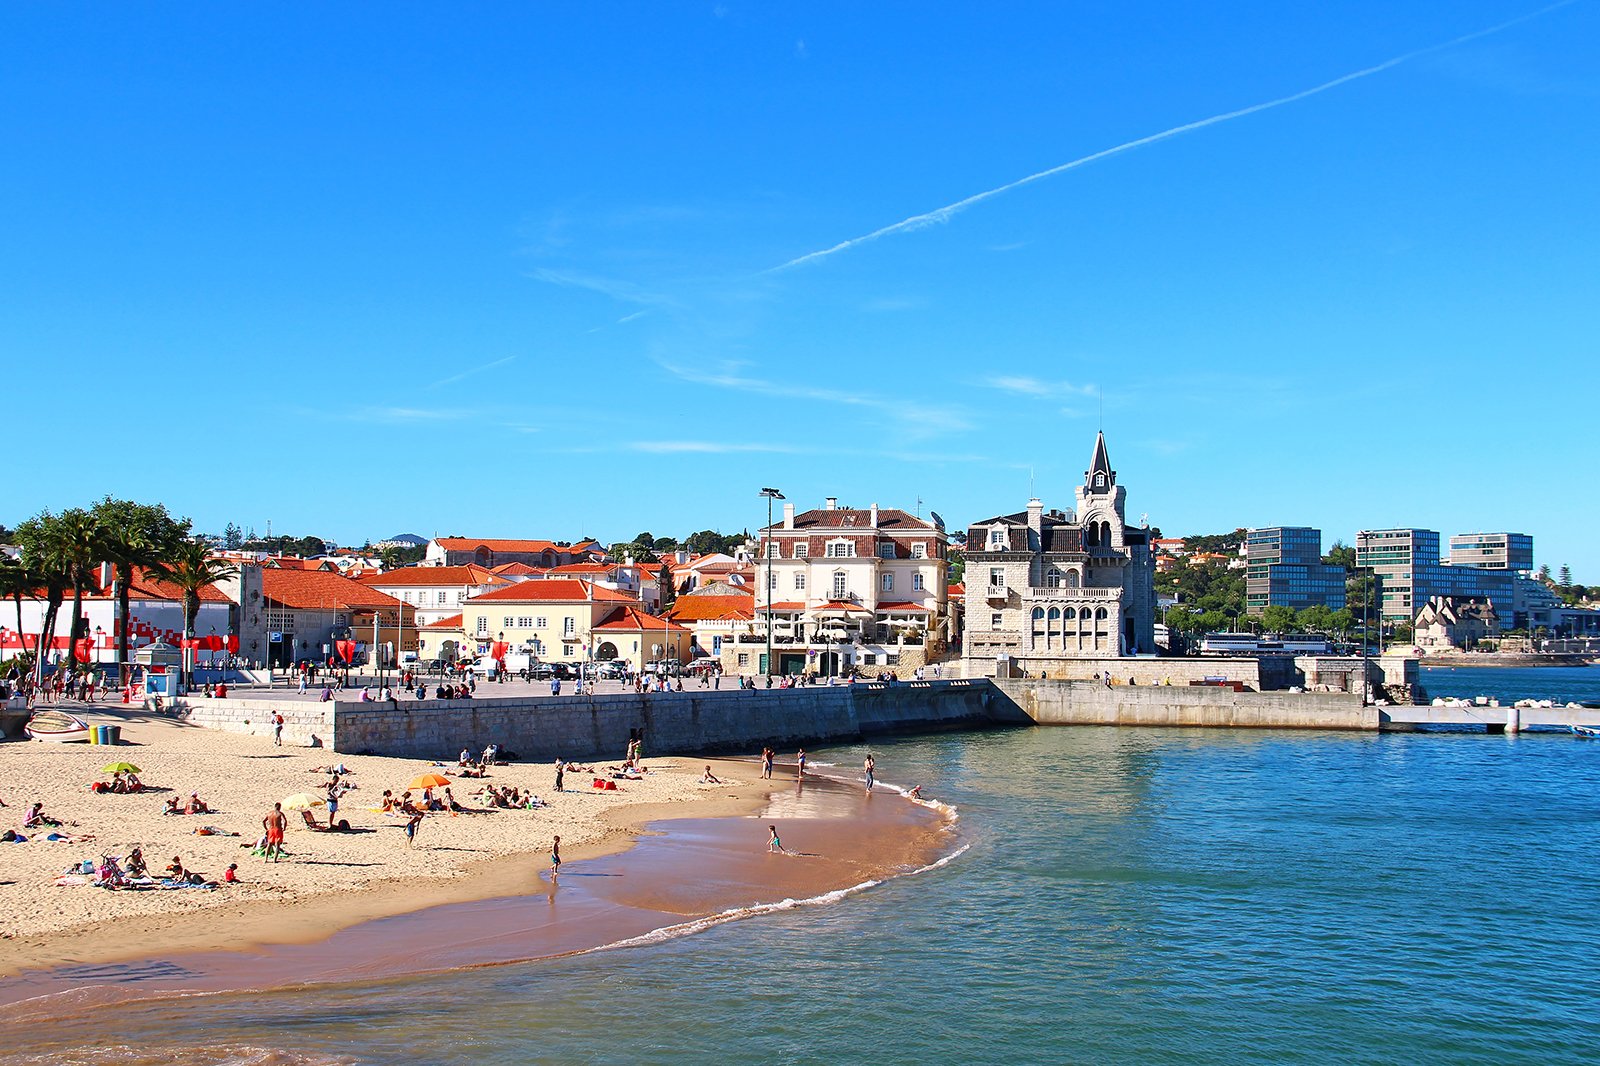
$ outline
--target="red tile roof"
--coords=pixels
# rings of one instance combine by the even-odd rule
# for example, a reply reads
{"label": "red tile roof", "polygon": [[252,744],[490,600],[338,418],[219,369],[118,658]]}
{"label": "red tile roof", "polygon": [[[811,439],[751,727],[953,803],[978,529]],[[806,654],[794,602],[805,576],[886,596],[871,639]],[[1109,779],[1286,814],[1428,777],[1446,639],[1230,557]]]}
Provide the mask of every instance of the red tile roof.
{"label": "red tile roof", "polygon": [[624,607],[618,615],[592,628],[596,631],[667,632],[688,633],[688,629],[682,626],[648,613],[637,607]]}
{"label": "red tile roof", "polygon": [[463,614],[455,614],[420,627],[424,629],[430,629],[450,630],[461,629],[463,625]]}
{"label": "red tile roof", "polygon": [[878,602],[877,611],[916,612],[928,613],[929,608],[921,603],[906,601],[897,601],[893,602]]}
{"label": "red tile roof", "polygon": [[690,622],[714,620],[748,620],[752,618],[754,606],[753,596],[731,595],[687,595],[677,599],[668,611],[668,616],[676,621]]}
{"label": "red tile roof", "polygon": [[[795,516],[792,527],[796,531],[811,528],[849,528],[863,530],[872,530],[870,509],[854,508],[837,508],[833,510],[821,509],[811,510]],[[902,510],[893,508],[879,508],[877,529],[914,529],[919,531],[934,532],[936,528],[930,521],[920,519]],[[775,524],[769,531],[779,534],[786,532],[784,526]],[[765,526],[761,532],[769,532]]]}
{"label": "red tile roof", "polygon": [[522,577],[539,575],[548,572],[543,569],[534,567],[522,562],[518,561],[500,565],[493,568],[494,574],[510,577]]}
{"label": "red tile roof", "polygon": [[438,537],[434,542],[447,551],[469,551],[484,547],[493,552],[530,553],[550,551],[556,553],[581,554],[599,549],[598,542],[587,540],[564,546],[547,539],[479,539],[464,537]]}
{"label": "red tile roof", "polygon": [[469,586],[501,583],[501,579],[488,569],[471,564],[458,566],[410,566],[381,573],[363,576],[359,580],[370,587]]}
{"label": "red tile roof", "polygon": [[[177,586],[144,568],[134,568],[130,585],[131,599],[135,601],[148,600],[163,600],[181,602],[183,594]],[[231,602],[228,597],[213,585],[202,586],[199,595],[202,603]],[[100,589],[86,589],[85,596],[89,599],[112,599],[112,588],[108,586]],[[37,595],[44,596],[41,589]]]}
{"label": "red tile roof", "polygon": [[548,578],[516,582],[471,598],[472,603],[484,601],[520,603],[549,602],[618,602],[637,603],[636,598],[620,592],[595,585],[591,582],[576,579]]}
{"label": "red tile roof", "polygon": [[[798,601],[778,601],[770,604],[771,609],[775,611],[802,611],[806,609],[805,603]],[[764,611],[767,605],[764,604],[755,606],[758,611]]]}
{"label": "red tile roof", "polygon": [[552,567],[547,573],[565,575],[588,574],[598,574],[609,575],[621,568],[620,564],[604,563],[572,563]]}
{"label": "red tile roof", "polygon": [[401,606],[401,601],[359,582],[333,572],[290,570],[264,567],[261,572],[264,598],[288,608],[310,609],[389,608]]}

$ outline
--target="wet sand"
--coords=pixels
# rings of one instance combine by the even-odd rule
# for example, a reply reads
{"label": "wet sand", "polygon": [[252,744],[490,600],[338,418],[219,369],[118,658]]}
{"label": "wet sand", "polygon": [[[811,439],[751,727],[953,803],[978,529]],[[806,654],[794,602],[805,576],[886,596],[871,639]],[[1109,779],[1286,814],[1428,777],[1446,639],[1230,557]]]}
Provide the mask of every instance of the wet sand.
{"label": "wet sand", "polygon": [[[757,816],[652,820],[630,849],[593,858],[567,857],[557,883],[527,855],[505,862],[500,873],[515,891],[498,897],[435,906],[357,924],[312,942],[275,944],[228,951],[170,951],[134,961],[58,966],[0,979],[0,1005],[6,1005],[0,1044],[12,1025],[37,1026],[44,1017],[67,1025],[87,1011],[154,996],[305,986],[540,959],[689,932],[715,922],[751,916],[770,906],[812,899],[924,867],[955,847],[944,816],[883,788],[867,796],[858,786],[809,777],[803,788],[781,778]],[[767,824],[776,824],[790,855],[767,853]]]}

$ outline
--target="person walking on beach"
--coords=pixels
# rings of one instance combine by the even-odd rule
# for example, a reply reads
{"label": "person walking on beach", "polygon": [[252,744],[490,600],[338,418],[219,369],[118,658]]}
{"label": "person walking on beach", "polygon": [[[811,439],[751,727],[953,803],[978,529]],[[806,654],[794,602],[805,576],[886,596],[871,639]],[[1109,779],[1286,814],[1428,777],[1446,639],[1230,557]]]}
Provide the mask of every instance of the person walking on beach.
{"label": "person walking on beach", "polygon": [[551,876],[553,880],[558,876],[561,860],[559,848],[561,839],[559,835],[554,835],[551,851]]}
{"label": "person walking on beach", "polygon": [[417,829],[425,816],[425,811],[419,807],[411,815],[404,827],[404,831],[407,839],[408,847],[414,848]]}
{"label": "person walking on beach", "polygon": [[564,791],[563,785],[564,781],[564,761],[558,757],[555,763],[555,780],[554,789],[558,792]]}
{"label": "person walking on beach", "polygon": [[281,858],[287,819],[282,810],[282,802],[276,802],[263,820],[266,842],[264,857],[276,862]]}
{"label": "person walking on beach", "polygon": [[873,790],[875,777],[875,761],[870,752],[866,757],[864,764],[866,787],[866,791],[870,792]]}
{"label": "person walking on beach", "polygon": [[769,831],[770,835],[768,849],[768,853],[787,853],[780,839],[775,825],[769,825]]}
{"label": "person walking on beach", "polygon": [[285,722],[285,720],[281,713],[274,712],[272,721],[273,725],[273,741],[275,746],[282,746],[282,733]]}
{"label": "person walking on beach", "polygon": [[774,750],[769,747],[764,747],[762,754],[762,766],[763,764],[762,777],[765,779],[771,779],[775,754]]}

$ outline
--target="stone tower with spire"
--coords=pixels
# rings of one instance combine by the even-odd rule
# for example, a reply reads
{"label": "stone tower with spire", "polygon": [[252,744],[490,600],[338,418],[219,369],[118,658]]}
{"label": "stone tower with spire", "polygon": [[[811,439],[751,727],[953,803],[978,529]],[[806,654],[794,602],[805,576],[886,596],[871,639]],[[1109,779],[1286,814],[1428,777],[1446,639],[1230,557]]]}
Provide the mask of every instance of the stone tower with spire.
{"label": "stone tower with spire", "polygon": [[1155,653],[1154,559],[1147,527],[1127,527],[1125,487],[1119,485],[1101,432],[1082,484],[1075,489],[1077,511],[1046,510],[1042,501],[1031,499],[1025,511],[976,522],[968,530],[965,605],[964,663],[967,677],[992,676],[1002,664],[1051,677],[1088,677],[1105,670],[1104,659]]}

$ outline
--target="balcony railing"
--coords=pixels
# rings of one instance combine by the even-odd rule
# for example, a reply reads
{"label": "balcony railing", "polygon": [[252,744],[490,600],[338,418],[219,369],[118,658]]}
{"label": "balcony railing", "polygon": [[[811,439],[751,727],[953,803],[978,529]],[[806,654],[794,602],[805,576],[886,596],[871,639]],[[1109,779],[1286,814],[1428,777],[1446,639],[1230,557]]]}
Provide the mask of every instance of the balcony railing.
{"label": "balcony railing", "polygon": [[1046,586],[1044,587],[1030,587],[1030,596],[1036,598],[1050,598],[1110,600],[1120,599],[1122,590],[1118,588]]}
{"label": "balcony railing", "polygon": [[992,600],[1003,600],[1007,598],[1009,590],[1006,583],[1002,582],[998,583],[990,583],[987,587],[986,594],[986,598]]}

